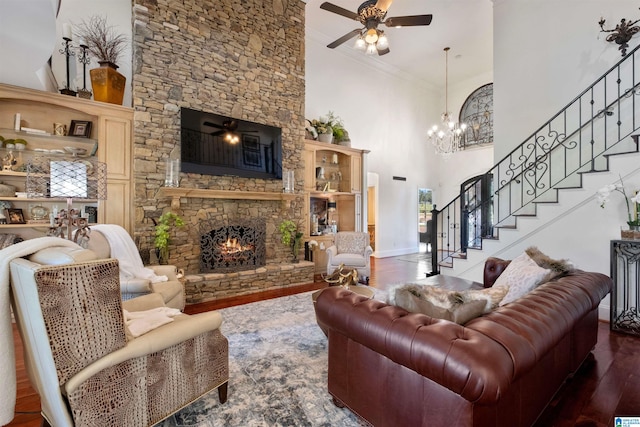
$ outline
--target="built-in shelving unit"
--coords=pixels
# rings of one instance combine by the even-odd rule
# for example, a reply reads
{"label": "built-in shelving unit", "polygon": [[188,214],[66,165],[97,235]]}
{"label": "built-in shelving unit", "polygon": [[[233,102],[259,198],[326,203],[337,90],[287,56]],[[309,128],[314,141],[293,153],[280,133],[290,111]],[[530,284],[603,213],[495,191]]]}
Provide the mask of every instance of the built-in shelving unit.
{"label": "built-in shelving unit", "polygon": [[[17,145],[13,149],[0,148],[0,160],[12,153],[17,162],[10,170],[0,170],[0,182],[16,187],[16,192],[27,193],[27,181],[31,178],[40,178],[44,183],[48,181],[48,173],[32,173],[28,177],[25,165],[38,159],[54,159],[80,161],[87,165],[87,178],[89,183],[97,177],[90,175],[100,161],[102,172],[107,163],[106,176],[107,200],[87,199],[74,199],[73,206],[85,212],[84,208],[97,210],[97,222],[117,224],[132,232],[133,222],[132,139],[133,109],[125,107],[72,97],[59,94],[0,84],[0,135],[5,139],[21,139],[27,142],[25,147]],[[21,209],[27,224],[12,223],[2,224],[0,228],[27,238],[42,236],[50,224],[33,221],[31,210],[35,207],[43,207],[50,212],[66,208],[66,199],[45,197],[47,192],[42,192],[43,197],[0,197],[0,201],[10,203],[12,209]],[[54,135],[54,124],[63,124],[70,128],[73,120],[86,123],[90,133],[80,136]]]}
{"label": "built-in shelving unit", "polygon": [[[315,240],[319,245],[313,252],[316,273],[324,273],[326,269],[326,254],[325,249],[333,244],[333,234],[331,230],[334,220],[337,231],[363,231],[363,206],[366,201],[361,189],[366,188],[366,177],[363,172],[363,162],[368,151],[359,149],[309,140],[305,140],[305,179],[304,184],[305,194],[307,231],[306,236],[307,241]],[[316,228],[315,217],[318,223]]]}

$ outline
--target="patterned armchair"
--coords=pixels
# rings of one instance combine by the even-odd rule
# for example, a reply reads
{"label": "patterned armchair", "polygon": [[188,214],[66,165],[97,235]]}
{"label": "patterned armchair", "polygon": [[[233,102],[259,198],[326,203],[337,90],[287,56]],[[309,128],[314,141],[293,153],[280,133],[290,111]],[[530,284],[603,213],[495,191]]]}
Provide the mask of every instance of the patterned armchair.
{"label": "patterned armchair", "polygon": [[17,325],[25,347],[25,362],[31,383],[40,395],[42,416],[51,426],[150,426],[162,420],[209,391],[218,388],[220,402],[226,401],[228,374],[228,342],[220,330],[222,319],[220,312],[209,312],[191,316],[179,313],[172,321],[135,338],[128,334],[123,317],[123,308],[130,312],[142,311],[164,306],[162,296],[155,293],[122,302],[120,296],[118,261],[112,259],[53,266],[45,266],[17,257],[10,264],[12,303]]}
{"label": "patterned armchair", "polygon": [[373,251],[369,243],[369,234],[365,232],[339,232],[335,234],[334,245],[330,247],[326,250],[328,259],[327,264],[327,274],[330,274],[343,263],[346,268],[352,268],[357,270],[360,278],[367,284],[369,283],[370,269],[370,257]]}

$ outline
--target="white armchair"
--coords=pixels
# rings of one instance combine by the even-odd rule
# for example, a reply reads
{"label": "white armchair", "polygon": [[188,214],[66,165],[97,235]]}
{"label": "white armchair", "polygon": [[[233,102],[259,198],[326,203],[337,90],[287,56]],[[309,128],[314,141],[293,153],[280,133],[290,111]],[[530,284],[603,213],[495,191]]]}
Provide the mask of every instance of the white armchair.
{"label": "white armchair", "polygon": [[25,347],[25,363],[29,377],[41,400],[42,414],[48,424],[57,427],[80,425],[150,426],[160,421],[209,391],[218,388],[220,402],[226,401],[228,374],[228,342],[220,330],[222,319],[220,312],[209,312],[191,316],[179,313],[172,321],[136,338],[127,335],[122,309],[137,311],[164,306],[161,296],[155,293],[122,302],[120,296],[118,261],[111,259],[52,266],[44,266],[18,257],[10,262],[12,303],[17,325]]}
{"label": "white armchair", "polygon": [[[183,310],[185,305],[184,288],[181,282],[178,280],[176,267],[172,265],[154,265],[144,267],[153,270],[154,275],[163,276],[167,276],[168,280],[155,283],[146,278],[134,277],[125,277],[121,274],[120,286],[123,300],[125,300],[150,293],[158,293],[162,296],[166,306]],[[98,259],[107,258],[115,258],[120,260],[121,269],[126,262],[130,266],[133,261],[124,259],[123,260],[122,255],[113,252],[108,239],[105,236],[106,230],[117,230],[117,234],[130,240],[129,245],[135,246],[133,241],[126,231],[121,227],[114,225],[100,225],[98,226],[93,226],[87,248],[96,253]],[[129,256],[137,256],[136,262],[142,265],[142,261],[139,254],[137,250]]]}
{"label": "white armchair", "polygon": [[373,251],[369,243],[369,233],[363,232],[338,232],[335,236],[335,241],[333,246],[329,247],[326,251],[328,260],[327,263],[327,274],[330,274],[342,264],[347,268],[351,268],[356,269],[361,279],[367,284],[369,283],[370,269],[370,257]]}

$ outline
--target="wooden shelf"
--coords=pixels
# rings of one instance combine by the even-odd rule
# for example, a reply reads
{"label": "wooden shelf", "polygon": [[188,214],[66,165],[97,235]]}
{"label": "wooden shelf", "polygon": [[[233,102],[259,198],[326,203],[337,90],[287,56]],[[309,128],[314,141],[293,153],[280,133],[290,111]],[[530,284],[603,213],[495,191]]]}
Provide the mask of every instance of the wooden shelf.
{"label": "wooden shelf", "polygon": [[291,201],[296,198],[296,194],[287,193],[269,192],[236,191],[226,190],[219,190],[173,187],[161,187],[158,192],[158,197],[172,197],[171,207],[175,209],[180,209],[180,198],[224,199],[239,200],[266,200],[283,201],[283,208],[289,208]]}

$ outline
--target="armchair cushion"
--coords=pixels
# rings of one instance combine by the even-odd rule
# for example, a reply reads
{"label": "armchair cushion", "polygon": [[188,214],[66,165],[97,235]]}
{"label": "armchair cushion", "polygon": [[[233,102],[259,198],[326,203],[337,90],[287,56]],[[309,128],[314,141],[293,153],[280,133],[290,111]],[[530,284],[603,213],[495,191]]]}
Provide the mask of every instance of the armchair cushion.
{"label": "armchair cushion", "polygon": [[342,253],[364,255],[366,249],[369,245],[369,240],[368,233],[348,232],[341,232],[336,235],[335,244],[338,254],[344,254]]}
{"label": "armchair cushion", "polygon": [[[34,274],[43,317],[57,371],[59,382],[63,383],[87,365],[105,355],[124,347],[125,343],[125,334],[122,321],[122,312],[118,279],[118,263],[115,259],[104,263],[72,264],[64,268],[54,266],[41,268]],[[91,341],[84,340],[88,336],[93,337]]]}
{"label": "armchair cushion", "polygon": [[334,264],[343,264],[346,266],[357,268],[358,267],[366,267],[367,263],[367,259],[361,255],[349,253],[342,253],[333,257],[332,262]]}

